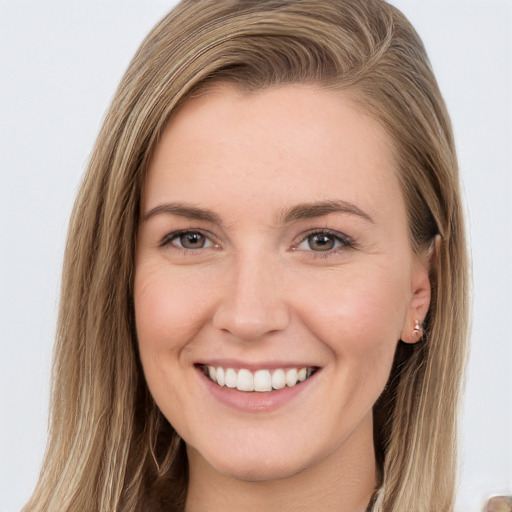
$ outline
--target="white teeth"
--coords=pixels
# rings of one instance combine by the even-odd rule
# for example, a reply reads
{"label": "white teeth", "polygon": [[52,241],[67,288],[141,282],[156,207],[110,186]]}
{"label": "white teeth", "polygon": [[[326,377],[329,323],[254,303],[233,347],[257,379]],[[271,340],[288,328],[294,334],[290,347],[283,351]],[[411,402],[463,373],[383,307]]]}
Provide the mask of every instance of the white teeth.
{"label": "white teeth", "polygon": [[225,377],[224,375],[225,381],[225,385],[230,388],[235,388],[237,385],[237,374],[235,370],[231,368],[228,368],[225,372]]}
{"label": "white teeth", "polygon": [[254,387],[255,391],[262,392],[267,392],[272,390],[272,386],[271,377],[269,370],[257,370],[254,375]]}
{"label": "white teeth", "polygon": [[238,373],[237,384],[237,389],[241,391],[254,391],[254,378],[251,372],[245,369],[241,369]]}
{"label": "white teeth", "polygon": [[241,369],[237,371],[232,368],[225,369],[221,367],[208,366],[203,368],[212,381],[217,383],[220,386],[225,386],[231,388],[236,388],[240,391],[251,392],[251,391],[262,392],[268,392],[275,390],[283,389],[285,386],[292,387],[298,383],[304,381],[314,373],[314,369],[305,367],[299,368],[293,368],[286,370],[280,368],[272,371],[267,369],[258,370],[253,373],[247,369]]}
{"label": "white teeth", "polygon": [[218,367],[216,371],[216,379],[217,383],[221,386],[225,386],[225,382],[224,371],[222,367]]}
{"label": "white teeth", "polygon": [[272,375],[272,388],[277,390],[280,389],[284,388],[286,384],[286,378],[284,370],[280,369],[274,371]]}
{"label": "white teeth", "polygon": [[287,386],[291,387],[295,385],[297,382],[297,378],[298,374],[297,369],[291,369],[286,372],[286,382]]}

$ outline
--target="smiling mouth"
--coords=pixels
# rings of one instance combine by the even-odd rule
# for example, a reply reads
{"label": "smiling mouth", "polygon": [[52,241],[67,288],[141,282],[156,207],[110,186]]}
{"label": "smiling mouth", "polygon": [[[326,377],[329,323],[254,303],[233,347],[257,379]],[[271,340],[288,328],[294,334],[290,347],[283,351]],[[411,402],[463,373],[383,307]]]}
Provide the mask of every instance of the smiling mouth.
{"label": "smiling mouth", "polygon": [[260,369],[254,372],[247,369],[243,369],[236,370],[232,368],[226,368],[200,364],[197,366],[208,379],[220,386],[231,388],[246,392],[270,392],[288,387],[293,387],[301,383],[311,377],[318,369],[317,367],[306,367],[283,369],[280,368],[271,370],[265,369]]}

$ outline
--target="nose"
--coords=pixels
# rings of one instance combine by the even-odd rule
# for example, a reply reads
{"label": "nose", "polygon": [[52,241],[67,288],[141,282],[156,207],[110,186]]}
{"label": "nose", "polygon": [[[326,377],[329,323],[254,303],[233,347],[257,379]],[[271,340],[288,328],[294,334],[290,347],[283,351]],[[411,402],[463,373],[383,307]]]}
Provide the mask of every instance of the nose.
{"label": "nose", "polygon": [[283,269],[269,258],[259,257],[253,255],[248,257],[240,257],[234,262],[229,272],[229,277],[222,291],[222,297],[213,315],[213,325],[218,329],[231,334],[240,341],[247,342],[256,341],[271,333],[284,330],[288,326],[290,318],[283,282]]}

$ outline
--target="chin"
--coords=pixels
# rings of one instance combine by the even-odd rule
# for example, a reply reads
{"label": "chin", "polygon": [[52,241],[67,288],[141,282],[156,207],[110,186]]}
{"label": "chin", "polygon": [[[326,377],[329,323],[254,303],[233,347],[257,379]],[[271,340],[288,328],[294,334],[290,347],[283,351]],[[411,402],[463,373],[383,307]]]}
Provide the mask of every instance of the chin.
{"label": "chin", "polygon": [[243,446],[236,448],[231,444],[224,450],[218,450],[210,454],[206,450],[201,454],[187,446],[189,457],[200,457],[217,473],[237,480],[249,482],[258,482],[285,479],[302,472],[314,463],[304,452],[296,449],[290,450],[275,450],[267,446],[267,450],[259,447],[254,448]]}
{"label": "chin", "polygon": [[295,464],[289,461],[285,463],[267,460],[263,461],[258,458],[258,460],[250,461],[246,458],[239,461],[231,461],[227,464],[224,460],[216,469],[218,472],[227,476],[241,481],[250,482],[274,481],[288,478],[298,474],[305,470],[307,464]]}

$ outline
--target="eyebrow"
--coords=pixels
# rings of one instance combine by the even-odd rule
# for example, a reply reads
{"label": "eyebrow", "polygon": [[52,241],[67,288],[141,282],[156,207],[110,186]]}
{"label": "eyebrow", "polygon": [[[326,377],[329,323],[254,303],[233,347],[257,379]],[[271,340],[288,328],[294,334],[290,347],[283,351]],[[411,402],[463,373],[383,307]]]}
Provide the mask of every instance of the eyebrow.
{"label": "eyebrow", "polygon": [[175,215],[194,220],[201,220],[221,225],[222,223],[220,218],[217,214],[210,210],[197,207],[184,203],[167,203],[155,207],[146,212],[143,217],[144,222],[150,218],[157,215],[162,214]]}
{"label": "eyebrow", "polygon": [[[352,203],[340,200],[330,200],[318,202],[300,204],[282,211],[278,218],[281,223],[288,224],[300,220],[325,216],[332,213],[346,213],[358,216],[374,224],[373,219],[365,212]],[[181,216],[193,220],[199,220],[222,225],[222,221],[219,215],[208,209],[201,208],[185,203],[178,202],[159,205],[151,209],[143,215],[143,221],[145,222],[150,218],[157,215],[164,214]]]}
{"label": "eyebrow", "polygon": [[374,222],[370,215],[365,212],[352,203],[340,200],[329,200],[325,201],[301,204],[300,204],[282,212],[281,217],[283,223],[290,223],[298,220],[307,219],[324,216],[333,213],[346,213],[358,216],[374,224]]}

